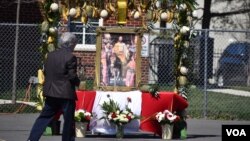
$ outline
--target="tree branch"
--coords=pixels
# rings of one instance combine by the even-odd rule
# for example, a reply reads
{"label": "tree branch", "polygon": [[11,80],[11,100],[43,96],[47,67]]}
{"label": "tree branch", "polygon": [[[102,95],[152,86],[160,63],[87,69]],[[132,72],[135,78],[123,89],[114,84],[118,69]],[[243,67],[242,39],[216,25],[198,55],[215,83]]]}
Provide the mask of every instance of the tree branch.
{"label": "tree branch", "polygon": [[239,14],[249,13],[250,11],[250,9],[243,9],[241,10],[234,11],[219,13],[211,13],[211,17],[220,17],[232,15]]}

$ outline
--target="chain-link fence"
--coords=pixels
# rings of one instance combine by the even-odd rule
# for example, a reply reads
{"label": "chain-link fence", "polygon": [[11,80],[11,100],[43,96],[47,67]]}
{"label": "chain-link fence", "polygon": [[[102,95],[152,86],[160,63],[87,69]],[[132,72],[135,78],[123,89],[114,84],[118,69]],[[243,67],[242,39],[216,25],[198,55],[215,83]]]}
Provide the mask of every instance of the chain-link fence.
{"label": "chain-link fence", "polygon": [[[189,106],[187,110],[189,116],[198,118],[221,119],[231,119],[250,120],[250,94],[234,90],[242,90],[250,92],[249,85],[249,78],[250,74],[249,67],[250,43],[246,42],[249,38],[249,32],[244,31],[195,30],[195,36],[191,41],[189,54],[187,54],[190,62],[189,69],[189,77],[188,98]],[[37,76],[37,70],[42,67],[41,60],[41,55],[39,51],[40,41],[41,36],[38,25],[20,25],[17,33],[17,26],[13,24],[0,24],[0,37],[1,41],[0,54],[0,97],[1,101],[0,108],[0,112],[9,112],[6,109],[6,103],[27,98],[27,91],[29,91],[30,101],[36,102],[36,97],[35,84],[30,83],[31,76]],[[173,91],[174,81],[174,57],[175,51],[173,45],[173,40],[170,38],[172,31],[162,28],[153,30],[145,35],[148,43],[143,50],[149,53],[143,58],[147,58],[149,63],[148,84],[154,83],[160,85],[160,90],[169,91]],[[79,44],[95,45],[95,26],[91,26],[87,27],[80,24],[75,24],[70,27],[71,32],[75,33],[79,39]],[[31,108],[27,112],[36,112],[36,110]]]}
{"label": "chain-link fence", "polygon": [[[250,74],[249,67],[250,43],[248,42],[249,38],[249,31],[230,31],[208,30],[198,30],[194,31],[196,36],[191,39],[188,55],[189,61],[189,76],[188,96],[189,106],[187,110],[190,117],[204,117],[212,119],[239,119],[250,120],[250,112],[249,108],[250,100],[249,78]],[[174,73],[174,58],[175,50],[173,44],[173,40],[165,37],[156,36],[150,37],[149,52],[149,58],[150,72],[149,79],[150,83],[156,83],[161,86],[161,90],[173,90],[173,86],[175,82]],[[170,29],[164,32],[163,29],[158,29],[164,33],[171,33]]]}
{"label": "chain-link fence", "polygon": [[29,78],[32,76],[36,76],[38,68],[41,67],[41,55],[39,51],[40,39],[40,33],[38,25],[27,24],[18,26],[14,24],[0,24],[0,41],[1,39],[0,49],[0,99],[5,99],[5,101],[1,101],[0,111],[7,111],[6,108],[12,107],[11,104],[7,106],[1,104],[3,103],[7,104],[8,103],[13,103],[17,101],[22,101],[28,98],[28,92],[32,92],[30,99],[33,100],[36,98],[35,91],[27,91],[30,90],[34,90],[35,86],[29,83]]}
{"label": "chain-link fence", "polygon": [[[194,39],[196,40],[193,45],[195,54],[193,59],[194,65],[193,71],[196,77],[201,79],[195,79],[193,83],[195,87],[190,87],[189,100],[190,104],[188,110],[191,116],[195,116],[208,117],[214,119],[242,119],[249,120],[250,110],[248,110],[250,102],[250,97],[249,93],[244,93],[244,91],[249,91],[249,75],[250,77],[249,68],[249,55],[250,45],[248,41],[249,37],[248,36],[250,32],[244,31],[230,31],[208,30],[198,30],[199,35],[205,35]],[[200,113],[198,107],[202,107],[203,114]]]}

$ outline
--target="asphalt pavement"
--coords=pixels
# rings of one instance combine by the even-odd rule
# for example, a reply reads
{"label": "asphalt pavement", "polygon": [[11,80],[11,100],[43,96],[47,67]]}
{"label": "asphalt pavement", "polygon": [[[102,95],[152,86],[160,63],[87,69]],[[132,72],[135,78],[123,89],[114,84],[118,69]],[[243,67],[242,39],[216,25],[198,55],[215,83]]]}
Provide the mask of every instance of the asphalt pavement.
{"label": "asphalt pavement", "polygon": [[[29,134],[31,128],[38,114],[0,114],[0,141],[26,141]],[[221,136],[222,124],[237,124],[250,125],[250,121],[225,121],[217,120],[195,119],[187,119],[187,131],[188,137],[184,140],[191,141],[221,141],[222,137]],[[123,139],[119,139],[126,141],[130,140],[139,141],[158,141],[163,140],[159,136],[152,133],[146,132],[141,131],[130,135],[125,135]],[[88,131],[85,138],[79,137],[81,138],[76,138],[76,141],[114,141],[118,140],[112,135],[104,135],[92,134]],[[43,135],[40,141],[61,141],[61,135],[45,136]],[[171,139],[177,141],[182,139]],[[62,121],[61,125],[64,122]]]}

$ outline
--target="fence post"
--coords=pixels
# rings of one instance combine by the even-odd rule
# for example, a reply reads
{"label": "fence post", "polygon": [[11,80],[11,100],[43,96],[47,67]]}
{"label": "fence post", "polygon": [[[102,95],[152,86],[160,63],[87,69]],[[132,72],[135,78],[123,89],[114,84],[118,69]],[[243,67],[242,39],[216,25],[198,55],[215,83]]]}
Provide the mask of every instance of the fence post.
{"label": "fence post", "polygon": [[16,35],[15,41],[14,54],[13,72],[13,76],[12,91],[12,104],[15,104],[16,102],[16,81],[17,77],[16,79],[17,65],[17,55],[18,47],[19,27],[19,23],[20,7],[20,0],[18,0],[17,10],[16,25],[16,31],[15,35]]}
{"label": "fence post", "polygon": [[204,33],[205,37],[204,50],[204,102],[203,115],[206,120],[207,116],[207,81],[208,83],[207,78],[207,60],[208,56],[207,58],[208,52],[208,46],[209,30],[207,29],[205,29],[205,35]]}

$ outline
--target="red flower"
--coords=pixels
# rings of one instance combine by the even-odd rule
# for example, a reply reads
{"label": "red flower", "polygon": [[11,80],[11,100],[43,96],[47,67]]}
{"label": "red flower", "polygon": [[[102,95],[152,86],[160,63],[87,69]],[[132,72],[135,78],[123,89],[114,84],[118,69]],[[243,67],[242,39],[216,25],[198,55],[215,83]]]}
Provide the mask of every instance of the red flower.
{"label": "red flower", "polygon": [[176,122],[180,120],[180,116],[177,116],[175,120],[173,121]]}
{"label": "red flower", "polygon": [[130,97],[127,97],[127,101],[130,102],[132,101]]}
{"label": "red flower", "polygon": [[127,115],[126,117],[129,121],[132,120],[131,116],[129,116]]}
{"label": "red flower", "polygon": [[116,113],[114,111],[111,116],[112,118],[112,119],[117,117]]}
{"label": "red flower", "polygon": [[171,114],[165,114],[165,118],[168,119],[168,118],[172,118],[174,116]]}
{"label": "red flower", "polygon": [[87,116],[84,118],[88,121],[92,120],[91,119],[91,116]]}

